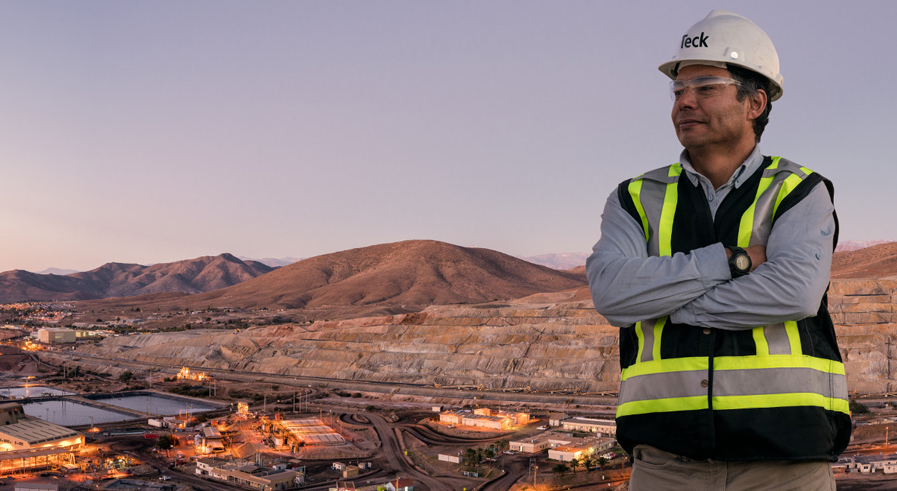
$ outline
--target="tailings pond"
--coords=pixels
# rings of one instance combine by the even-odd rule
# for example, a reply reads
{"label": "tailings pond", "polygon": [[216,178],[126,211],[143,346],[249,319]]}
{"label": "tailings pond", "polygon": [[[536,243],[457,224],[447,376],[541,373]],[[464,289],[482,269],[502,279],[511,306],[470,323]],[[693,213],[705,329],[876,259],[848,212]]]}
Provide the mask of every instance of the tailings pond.
{"label": "tailings pond", "polygon": [[224,406],[200,400],[179,397],[174,395],[161,395],[153,393],[131,393],[119,396],[113,395],[92,396],[89,398],[101,403],[129,409],[154,415],[169,416],[175,416],[186,413],[195,413],[213,410]]}
{"label": "tailings pond", "polygon": [[35,417],[63,426],[76,426],[107,423],[136,419],[137,415],[96,407],[88,406],[84,404],[66,400],[54,399],[28,402],[23,402],[23,407],[26,414]]}
{"label": "tailings pond", "polygon": [[87,403],[68,399],[64,397],[39,397],[35,399],[27,399],[20,401],[23,405],[25,414],[64,426],[76,426],[107,423],[158,416],[175,416],[188,413],[194,414],[221,408],[223,404],[171,395],[146,392],[126,392],[128,393],[81,396]]}

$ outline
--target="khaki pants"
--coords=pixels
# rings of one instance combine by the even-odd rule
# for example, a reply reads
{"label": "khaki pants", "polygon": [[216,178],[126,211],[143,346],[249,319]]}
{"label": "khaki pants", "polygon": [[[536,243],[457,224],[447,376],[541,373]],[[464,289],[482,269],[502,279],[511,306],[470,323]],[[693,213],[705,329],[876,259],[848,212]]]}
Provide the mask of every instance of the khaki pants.
{"label": "khaki pants", "polygon": [[769,491],[836,491],[836,485],[829,462],[751,461],[738,462],[704,461],[692,460],[645,445],[637,445],[633,451],[634,462],[629,486],[630,491]]}

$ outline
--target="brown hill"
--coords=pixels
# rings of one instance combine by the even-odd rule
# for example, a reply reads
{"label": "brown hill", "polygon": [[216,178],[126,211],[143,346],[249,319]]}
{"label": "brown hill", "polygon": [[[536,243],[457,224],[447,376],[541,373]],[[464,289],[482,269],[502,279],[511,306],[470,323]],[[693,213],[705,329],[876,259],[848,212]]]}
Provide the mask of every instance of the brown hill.
{"label": "brown hill", "polygon": [[560,271],[530,263],[493,250],[477,248],[467,248],[430,240],[415,240],[359,248],[306,259],[279,269],[268,274],[231,287],[182,299],[192,305],[248,308],[259,307],[327,309],[337,306],[392,306],[411,309],[429,305],[476,303],[517,298],[536,293],[557,291],[581,287],[585,282],[582,275]]}
{"label": "brown hill", "polygon": [[873,279],[897,276],[897,242],[890,242],[857,250],[840,252],[834,254],[832,266],[832,278],[860,278]]}
{"label": "brown hill", "polygon": [[0,303],[34,300],[42,301],[55,300],[84,300],[168,292],[199,293],[227,287],[269,272],[275,269],[255,261],[245,262],[230,254],[222,254],[218,256],[206,256],[188,260],[145,266],[135,264],[109,263],[93,270],[64,276],[38,274],[17,270],[0,273]]}

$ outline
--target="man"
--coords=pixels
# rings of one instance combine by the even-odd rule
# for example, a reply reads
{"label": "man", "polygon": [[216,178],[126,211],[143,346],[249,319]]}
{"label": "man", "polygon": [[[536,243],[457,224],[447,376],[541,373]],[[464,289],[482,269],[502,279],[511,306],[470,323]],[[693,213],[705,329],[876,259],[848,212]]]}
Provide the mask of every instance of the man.
{"label": "man", "polygon": [[850,426],[845,375],[826,301],[832,255],[838,236],[830,182],[811,170],[779,157],[763,157],[758,145],[773,102],[783,95],[778,56],[767,34],[747,18],[728,12],[715,10],[676,41],[679,52],[659,69],[671,78],[672,122],[683,149],[679,162],[625,181],[609,196],[602,218],[601,237],[586,265],[595,309],[620,329],[621,386],[617,410],[617,439],[633,458],[631,490],[697,489],[701,490],[790,489],[818,491],[835,488],[830,465],[849,442]]}

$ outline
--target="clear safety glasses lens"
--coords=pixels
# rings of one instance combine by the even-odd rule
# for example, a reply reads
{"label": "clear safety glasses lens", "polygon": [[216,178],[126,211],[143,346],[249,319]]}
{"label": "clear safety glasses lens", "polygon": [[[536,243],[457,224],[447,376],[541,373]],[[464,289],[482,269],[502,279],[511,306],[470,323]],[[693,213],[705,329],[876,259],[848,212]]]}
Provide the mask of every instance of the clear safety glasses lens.
{"label": "clear safety glasses lens", "polygon": [[732,85],[741,86],[737,80],[730,78],[714,76],[706,76],[685,80],[675,80],[670,83],[670,96],[673,101],[678,101],[685,92],[686,89],[691,89],[696,98],[701,99],[712,97],[722,93],[726,85]]}

